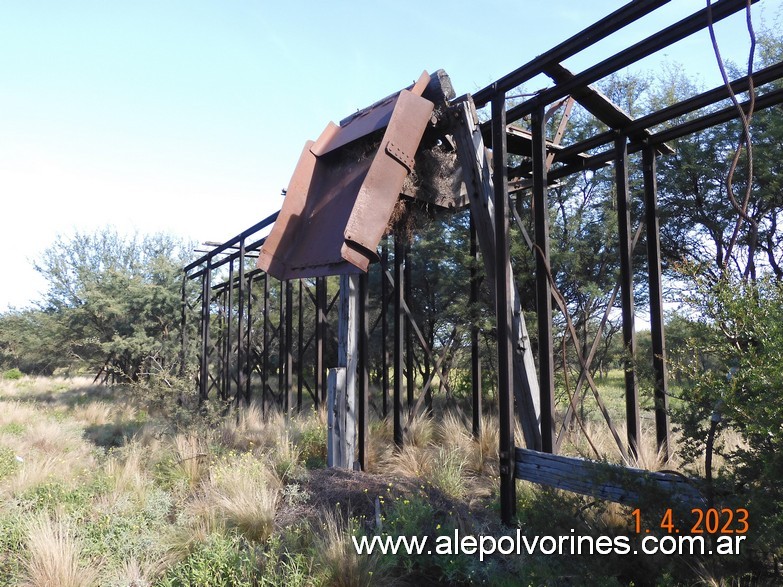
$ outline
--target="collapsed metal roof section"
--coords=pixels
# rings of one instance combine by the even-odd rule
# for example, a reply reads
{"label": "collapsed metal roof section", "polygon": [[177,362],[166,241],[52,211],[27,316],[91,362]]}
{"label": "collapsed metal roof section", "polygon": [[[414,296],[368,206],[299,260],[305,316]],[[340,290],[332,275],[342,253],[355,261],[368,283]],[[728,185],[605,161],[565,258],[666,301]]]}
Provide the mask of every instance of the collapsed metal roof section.
{"label": "collapsed metal roof section", "polygon": [[[370,263],[378,260],[377,247],[387,228],[407,176],[414,169],[414,161],[426,128],[430,124],[437,101],[445,99],[443,91],[450,91],[450,84],[440,84],[448,78],[441,71],[431,76],[425,71],[414,84],[341,121],[340,126],[330,123],[315,142],[307,141],[288,187],[280,215],[262,248],[257,266],[276,278],[284,279],[365,272]],[[435,101],[423,97],[429,86],[427,95]]]}

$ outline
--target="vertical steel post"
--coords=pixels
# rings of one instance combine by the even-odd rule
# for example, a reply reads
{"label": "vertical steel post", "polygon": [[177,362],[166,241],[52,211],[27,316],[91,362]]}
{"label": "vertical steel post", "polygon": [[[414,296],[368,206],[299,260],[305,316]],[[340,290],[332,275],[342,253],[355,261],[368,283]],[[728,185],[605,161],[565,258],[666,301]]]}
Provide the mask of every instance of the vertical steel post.
{"label": "vertical steel post", "polygon": [[286,280],[285,285],[285,379],[284,388],[285,396],[284,400],[285,404],[284,408],[287,416],[293,408],[293,325],[293,284],[291,280]]}
{"label": "vertical steel post", "polygon": [[185,372],[185,366],[187,359],[187,307],[186,286],[188,279],[187,273],[183,272],[181,291],[181,321],[180,325],[181,329],[180,335],[181,349],[180,356],[179,377],[183,379]]}
{"label": "vertical steel post", "polygon": [[233,298],[234,280],[234,261],[229,262],[229,273],[227,291],[224,295],[224,302],[226,305],[226,328],[224,332],[225,339],[224,348],[224,361],[223,365],[224,371],[224,386],[222,396],[224,400],[228,400],[231,395],[231,386],[232,376],[231,371],[233,343],[232,340]]}
{"label": "vertical steel post", "polygon": [[210,310],[211,288],[211,266],[212,260],[209,256],[202,277],[202,297],[201,320],[201,351],[199,375],[199,404],[208,399],[208,366],[210,339]]}
{"label": "vertical steel post", "polygon": [[269,370],[269,286],[269,275],[264,272],[263,297],[263,344],[262,367],[262,413],[265,414],[267,402]]}
{"label": "vertical steel post", "polygon": [[303,307],[303,285],[302,280],[300,277],[298,289],[298,329],[297,362],[297,411],[301,412],[302,408],[303,394],[303,387],[304,379],[303,375],[304,353]]}
{"label": "vertical steel post", "polygon": [[550,253],[548,191],[547,184],[545,118],[544,106],[540,106],[531,114],[533,173],[533,196],[536,257],[536,285],[538,328],[539,380],[541,415],[541,441],[542,451],[552,453],[554,445],[554,367],[552,323],[552,308],[551,285],[549,279]]}
{"label": "vertical steel post", "polygon": [[237,320],[237,382],[236,399],[237,403],[244,398],[245,392],[245,365],[243,347],[245,340],[244,310],[245,292],[245,238],[240,239],[238,278]]}
{"label": "vertical steel post", "polygon": [[388,344],[388,332],[389,328],[388,321],[389,288],[385,273],[388,269],[388,236],[387,236],[382,247],[381,264],[381,350],[382,372],[382,410],[381,414],[384,419],[388,413],[389,385],[389,367]]}
{"label": "vertical steel post", "polygon": [[668,380],[665,345],[660,245],[660,233],[657,203],[657,188],[656,155],[653,147],[646,145],[643,149],[643,166],[646,220],[651,332],[653,356],[653,369],[655,381],[654,395],[656,437],[659,454],[667,461],[669,457],[668,387]]}
{"label": "vertical steel post", "polygon": [[245,371],[246,375],[245,382],[245,402],[249,406],[252,398],[253,358],[253,348],[252,344],[253,328],[253,307],[252,303],[253,297],[253,277],[252,275],[247,278],[247,327],[245,335]]}
{"label": "vertical steel post", "polygon": [[278,351],[278,391],[279,408],[287,414],[288,408],[288,397],[285,372],[286,360],[286,351],[287,343],[285,339],[286,332],[285,327],[285,282],[281,280],[280,284],[278,300],[278,322],[277,327]]}
{"label": "vertical steel post", "polygon": [[367,457],[367,451],[369,415],[369,350],[370,328],[368,310],[369,287],[368,286],[368,274],[361,274],[359,278],[358,306],[359,330],[359,359],[357,410],[358,414],[358,458],[361,470],[366,471],[368,466]]}
{"label": "vertical steel post", "polygon": [[315,383],[316,409],[318,406],[318,401],[323,404],[326,400],[326,395],[324,355],[324,343],[326,328],[327,295],[326,286],[326,277],[318,277],[316,280],[316,327],[315,340],[316,348]]}
{"label": "vertical steel post", "polygon": [[394,344],[393,351],[394,373],[393,406],[393,431],[395,446],[403,447],[402,408],[402,399],[403,387],[402,383],[404,355],[403,318],[403,311],[402,307],[404,294],[403,283],[403,268],[404,244],[400,235],[394,235]]}
{"label": "vertical steel post", "polygon": [[495,268],[496,284],[495,288],[498,348],[497,368],[498,372],[499,430],[499,458],[501,517],[505,524],[511,524],[516,511],[515,460],[514,427],[513,370],[512,314],[509,303],[511,283],[509,249],[508,195],[505,93],[497,93],[491,101],[492,125],[493,177],[495,208]]}
{"label": "vertical steel post", "polygon": [[[404,322],[406,360],[406,371],[407,406],[410,411],[414,407],[415,399],[414,349],[413,334],[413,330],[407,318]],[[409,311],[412,311],[412,295],[411,291],[412,283],[412,266],[409,246],[405,244],[404,251],[403,289],[405,301]]]}
{"label": "vertical steel post", "polygon": [[631,455],[638,455],[640,420],[637,379],[634,363],[636,355],[636,342],[634,320],[634,308],[632,254],[632,241],[630,199],[627,164],[628,162],[627,137],[621,136],[615,139],[615,149],[616,159],[615,164],[617,199],[618,229],[620,256],[622,319],[622,325],[625,354],[624,366],[625,376],[627,436]]}
{"label": "vertical steel post", "polygon": [[471,328],[471,371],[472,393],[472,433],[477,439],[481,433],[482,413],[481,363],[479,349],[479,327],[476,321],[476,309],[478,304],[480,292],[479,285],[477,234],[472,212],[470,212],[470,236],[471,278],[470,301],[472,317]]}

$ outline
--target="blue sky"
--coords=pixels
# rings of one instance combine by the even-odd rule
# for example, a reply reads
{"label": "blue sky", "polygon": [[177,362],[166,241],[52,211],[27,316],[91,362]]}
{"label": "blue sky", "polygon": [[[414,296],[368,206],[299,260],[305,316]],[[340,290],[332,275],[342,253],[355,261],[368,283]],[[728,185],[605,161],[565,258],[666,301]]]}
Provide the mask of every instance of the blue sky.
{"label": "blue sky", "polygon": [[[338,120],[413,81],[424,70],[446,69],[458,93],[476,91],[624,4],[610,0],[490,1],[299,2],[239,1],[0,0],[0,195],[2,203],[0,310],[27,305],[45,285],[30,264],[60,234],[94,230],[108,224],[128,232],[169,232],[194,241],[224,240],[277,209],[305,139],[315,139],[329,120]],[[704,6],[702,0],[675,0],[626,32],[567,62],[575,71]],[[669,50],[664,58],[680,62],[707,88],[719,83],[718,70],[705,32]],[[724,57],[740,62],[747,58],[747,35],[742,14],[717,27]],[[754,10],[755,23],[774,17],[783,0],[763,0]],[[636,70],[655,70],[660,58],[641,63]],[[492,15],[502,15],[493,26]]]}

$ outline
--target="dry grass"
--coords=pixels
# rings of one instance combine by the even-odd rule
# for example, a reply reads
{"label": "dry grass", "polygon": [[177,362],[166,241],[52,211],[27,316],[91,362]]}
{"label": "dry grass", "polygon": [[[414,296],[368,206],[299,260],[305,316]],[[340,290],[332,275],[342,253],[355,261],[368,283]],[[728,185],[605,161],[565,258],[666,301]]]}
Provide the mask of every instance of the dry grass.
{"label": "dry grass", "polygon": [[189,433],[187,434],[177,434],[174,438],[173,442],[176,456],[176,467],[182,474],[191,488],[196,487],[209,473],[209,452],[207,440],[195,433]]}
{"label": "dry grass", "polygon": [[23,584],[32,587],[85,587],[97,584],[97,570],[80,562],[82,547],[71,525],[61,520],[53,520],[48,515],[40,514],[28,519],[26,543],[27,548],[23,563],[25,575]]}
{"label": "dry grass", "polygon": [[127,494],[140,495],[149,487],[151,481],[144,455],[145,451],[144,447],[134,442],[125,447],[121,453],[108,460],[105,465],[105,471],[113,483],[112,494],[116,496]]}
{"label": "dry grass", "polygon": [[31,488],[46,482],[56,481],[71,485],[84,476],[94,471],[97,467],[93,447],[81,437],[79,429],[68,422],[57,422],[39,414],[34,421],[26,423],[21,434],[3,435],[0,439],[3,445],[11,449],[20,461],[19,467],[14,473],[4,478],[0,484],[0,492],[5,492],[11,495],[18,495]]}
{"label": "dry grass", "polygon": [[153,580],[156,575],[155,566],[148,561],[140,561],[135,558],[131,558],[122,562],[119,568],[110,575],[107,582],[112,585],[118,585],[130,587],[146,587],[153,584]]}
{"label": "dry grass", "polygon": [[73,410],[72,414],[73,418],[88,425],[101,426],[114,421],[117,407],[102,401],[98,401],[76,406]]}
{"label": "dry grass", "polygon": [[423,448],[432,444],[435,438],[436,425],[433,418],[423,410],[410,419],[408,412],[403,415],[404,431],[404,444]]}
{"label": "dry grass", "polygon": [[411,445],[404,445],[403,448],[393,453],[388,461],[383,465],[383,469],[388,473],[406,477],[428,477],[432,471],[432,451],[428,449]]}
{"label": "dry grass", "polygon": [[[228,458],[215,465],[209,480],[205,485],[200,501],[194,504],[198,516],[207,521],[211,520],[213,515],[228,526],[236,528],[248,539],[263,543],[271,536],[276,508],[280,497],[281,485],[279,480],[264,464],[249,453]],[[208,508],[209,512],[205,512],[203,508]]]}
{"label": "dry grass", "polygon": [[352,541],[353,529],[339,516],[330,512],[323,514],[317,526],[313,528],[313,532],[316,537],[316,549],[318,565],[325,575],[326,584],[335,587],[366,587],[382,583],[386,569],[380,557],[376,555],[357,554]]}

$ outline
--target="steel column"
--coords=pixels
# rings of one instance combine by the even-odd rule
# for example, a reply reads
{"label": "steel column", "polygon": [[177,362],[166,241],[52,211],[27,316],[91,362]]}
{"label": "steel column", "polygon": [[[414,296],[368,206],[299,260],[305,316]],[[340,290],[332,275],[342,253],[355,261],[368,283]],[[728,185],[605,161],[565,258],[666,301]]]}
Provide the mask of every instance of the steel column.
{"label": "steel column", "polygon": [[286,280],[285,285],[285,356],[284,409],[287,416],[293,408],[293,341],[293,284],[291,280]]}
{"label": "steel column", "polygon": [[394,235],[394,346],[393,351],[394,373],[393,408],[393,430],[394,442],[397,447],[402,447],[403,443],[402,412],[402,397],[403,389],[402,380],[404,356],[403,315],[404,290],[403,285],[403,268],[404,244],[400,235]]}
{"label": "steel column", "polygon": [[245,392],[244,390],[246,404],[249,406],[252,398],[253,359],[252,334],[253,336],[253,307],[252,303],[253,297],[253,293],[252,289],[253,283],[253,275],[247,276],[247,328],[245,334]]}
{"label": "steel column", "polygon": [[510,309],[511,294],[509,290],[512,286],[509,259],[509,246],[508,197],[505,94],[494,95],[491,104],[492,120],[493,176],[495,203],[495,256],[497,339],[498,400],[499,404],[499,458],[501,517],[505,524],[511,524],[516,511],[515,458],[514,432],[513,357],[512,313]]}
{"label": "steel column", "polygon": [[655,381],[654,394],[656,437],[659,454],[667,461],[669,457],[668,387],[668,380],[665,344],[661,266],[659,221],[657,205],[657,182],[655,149],[647,145],[643,150],[643,166],[646,222],[651,335],[653,355],[653,369]]}
{"label": "steel column", "polygon": [[238,277],[237,321],[237,384],[236,397],[237,403],[245,395],[245,384],[244,357],[243,348],[245,331],[244,324],[245,279],[245,241],[243,237],[240,242]]}
{"label": "steel column", "polygon": [[278,407],[287,414],[288,408],[287,378],[285,373],[287,348],[285,338],[286,334],[285,323],[285,282],[281,280],[280,284],[278,300],[278,322],[277,329],[278,351],[278,379],[277,398],[279,402]]}
{"label": "steel column", "polygon": [[201,320],[201,353],[199,371],[199,404],[208,399],[208,360],[210,340],[210,310],[211,288],[211,258],[208,258],[202,278],[202,297]]}
{"label": "steel column", "polygon": [[636,341],[634,319],[634,308],[631,217],[627,164],[628,160],[627,137],[621,136],[615,140],[616,159],[615,163],[617,203],[620,267],[623,343],[626,355],[624,361],[626,400],[626,417],[627,435],[630,454],[637,456],[639,444],[640,418],[638,399],[638,386],[634,362],[636,357]]}
{"label": "steel column", "polygon": [[358,424],[358,459],[361,470],[366,471],[368,467],[367,456],[367,446],[369,434],[369,354],[370,324],[368,312],[369,288],[367,274],[361,274],[359,278],[358,307],[359,328],[358,387],[357,408]]}
{"label": "steel column", "polygon": [[554,452],[554,367],[552,323],[552,300],[550,276],[549,214],[547,184],[545,118],[544,106],[540,105],[531,115],[533,170],[533,204],[536,259],[536,278],[538,334],[539,379],[541,414],[541,444],[543,452]]}
{"label": "steel column", "polygon": [[[408,409],[411,410],[415,402],[414,348],[413,331],[409,323],[405,322],[404,326],[405,338],[406,364],[405,370],[406,374],[407,404]],[[412,307],[412,296],[411,292],[412,282],[412,266],[410,252],[410,247],[406,244],[404,252],[404,266],[402,287],[404,292],[405,303],[410,310]]]}
{"label": "steel column", "polygon": [[382,247],[381,264],[381,350],[382,372],[382,406],[381,417],[385,418],[388,414],[389,382],[388,332],[389,328],[388,321],[388,311],[389,297],[388,282],[385,277],[385,273],[388,268],[388,236],[387,236]]}
{"label": "steel column", "polygon": [[303,307],[303,286],[302,279],[299,279],[298,296],[298,326],[297,365],[297,411],[301,412],[302,408],[303,394],[303,386],[304,380],[303,376],[304,354]]}
{"label": "steel column", "polygon": [[269,368],[269,293],[269,275],[264,272],[263,299],[263,346],[262,369],[262,413],[265,415],[267,403]]}
{"label": "steel column", "polygon": [[225,341],[224,346],[223,369],[223,388],[221,394],[223,401],[228,400],[231,394],[231,370],[232,332],[231,324],[233,316],[233,291],[234,263],[232,260],[229,265],[229,273],[227,289],[223,299],[225,304],[226,328],[224,332]]}
{"label": "steel column", "polygon": [[325,277],[317,277],[316,282],[316,336],[315,340],[316,348],[316,361],[315,386],[316,408],[318,408],[318,401],[322,404],[326,402],[325,368],[324,361],[324,343],[326,327],[327,294]]}
{"label": "steel column", "polygon": [[471,310],[471,361],[472,395],[472,433],[477,439],[481,433],[482,413],[481,363],[479,349],[479,337],[480,331],[477,321],[477,309],[480,293],[480,287],[478,266],[479,260],[476,228],[472,212],[470,212],[470,241],[471,277],[470,302]]}
{"label": "steel column", "polygon": [[188,280],[187,272],[183,272],[181,291],[181,327],[180,338],[181,346],[179,371],[179,377],[184,379],[185,370],[185,366],[187,359],[187,299],[186,295],[187,291],[186,285]]}

